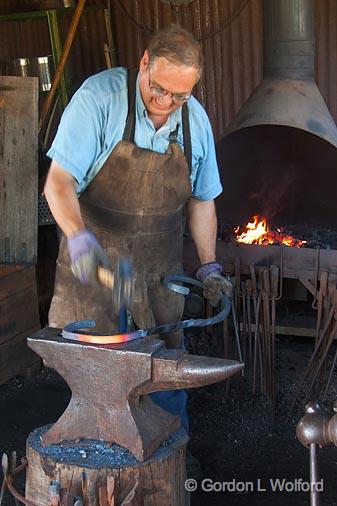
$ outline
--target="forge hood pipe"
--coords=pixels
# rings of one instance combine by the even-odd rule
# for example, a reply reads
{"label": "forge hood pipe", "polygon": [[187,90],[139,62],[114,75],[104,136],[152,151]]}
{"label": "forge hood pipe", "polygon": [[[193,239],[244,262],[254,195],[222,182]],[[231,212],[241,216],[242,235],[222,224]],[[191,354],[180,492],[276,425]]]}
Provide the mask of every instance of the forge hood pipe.
{"label": "forge hood pipe", "polygon": [[337,147],[337,128],[314,80],[315,42],[315,5],[314,0],[263,0],[263,36],[264,44],[263,51],[264,57],[263,80],[239,112],[227,130],[226,135],[245,128],[261,125],[277,125],[296,128],[307,131],[324,139]]}
{"label": "forge hood pipe", "polygon": [[315,45],[314,0],[263,0],[263,42],[264,63],[263,70],[264,78],[309,79],[314,79],[315,49]]}

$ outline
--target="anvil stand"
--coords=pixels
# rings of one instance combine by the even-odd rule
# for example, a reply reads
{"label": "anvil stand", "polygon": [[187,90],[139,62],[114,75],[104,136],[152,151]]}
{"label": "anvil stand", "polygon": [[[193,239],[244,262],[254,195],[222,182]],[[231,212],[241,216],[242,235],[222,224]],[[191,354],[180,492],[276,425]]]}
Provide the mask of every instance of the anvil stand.
{"label": "anvil stand", "polygon": [[[27,451],[28,465],[26,483],[26,498],[40,506],[49,506],[51,502],[48,490],[51,480],[55,480],[74,497],[81,497],[85,506],[156,505],[185,506],[189,505],[189,495],[185,489],[185,453],[188,437],[181,427],[179,418],[168,413],[153,403],[147,393],[158,391],[197,387],[224,380],[242,369],[243,364],[230,360],[190,355],[184,351],[166,349],[164,342],[158,339],[146,338],[116,345],[96,345],[80,342],[69,342],[60,336],[60,329],[45,328],[28,339],[28,345],[36,352],[65,379],[72,391],[71,401],[60,419],[51,427],[42,427],[31,433],[27,441]],[[114,502],[107,498],[113,488]]]}

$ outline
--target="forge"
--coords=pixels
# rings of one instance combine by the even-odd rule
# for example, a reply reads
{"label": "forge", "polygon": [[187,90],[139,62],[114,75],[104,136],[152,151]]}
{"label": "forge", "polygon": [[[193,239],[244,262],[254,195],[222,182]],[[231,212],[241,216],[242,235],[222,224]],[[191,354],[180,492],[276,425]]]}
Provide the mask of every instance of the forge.
{"label": "forge", "polygon": [[[263,24],[263,79],[233,120],[217,146],[225,191],[216,203],[220,225],[220,239],[218,243],[218,258],[224,266],[224,272],[232,277],[235,287],[235,302],[239,328],[246,352],[245,362],[253,371],[253,390],[260,388],[274,405],[275,361],[275,333],[309,336],[315,338],[315,361],[318,368],[324,362],[328,372],[324,375],[313,372],[312,379],[319,378],[326,389],[331,365],[325,359],[326,346],[331,346],[334,329],[331,314],[335,312],[337,251],[336,246],[337,230],[335,189],[337,181],[337,129],[333,119],[315,82],[315,0],[264,0],[262,4]],[[287,230],[299,230],[298,240],[302,240],[301,229],[309,239],[302,247],[289,247],[276,240],[276,245],[269,245],[268,241],[257,244],[245,244],[227,237],[223,231],[233,230],[249,222],[257,214],[265,218],[273,231],[283,226]],[[278,322],[276,306],[291,305],[294,301],[305,301],[310,311],[310,326],[304,318]],[[315,238],[324,235],[320,230],[330,230],[335,233],[331,245]],[[296,240],[291,246],[298,246],[300,241]],[[186,252],[187,263],[191,255]],[[306,392],[312,391],[313,383]]]}

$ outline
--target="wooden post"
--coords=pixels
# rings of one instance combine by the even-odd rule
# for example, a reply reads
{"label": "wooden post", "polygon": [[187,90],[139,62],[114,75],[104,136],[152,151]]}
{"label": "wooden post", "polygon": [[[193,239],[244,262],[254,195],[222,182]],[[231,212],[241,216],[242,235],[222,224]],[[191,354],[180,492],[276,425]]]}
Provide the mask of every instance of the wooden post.
{"label": "wooden post", "polygon": [[85,506],[97,506],[103,503],[98,501],[104,496],[111,494],[111,485],[113,481],[114,505],[121,504],[155,506],[161,505],[180,506],[189,506],[189,494],[185,489],[186,472],[185,467],[185,455],[188,436],[184,429],[179,429],[144,462],[138,462],[132,454],[125,449],[115,445],[109,445],[99,440],[91,441],[72,442],[42,447],[40,439],[41,434],[50,427],[42,427],[31,433],[27,441],[27,451],[28,465],[26,479],[26,498],[40,506],[50,506],[49,488],[51,480],[57,480],[60,485],[60,490],[66,489],[69,494],[81,497]]}

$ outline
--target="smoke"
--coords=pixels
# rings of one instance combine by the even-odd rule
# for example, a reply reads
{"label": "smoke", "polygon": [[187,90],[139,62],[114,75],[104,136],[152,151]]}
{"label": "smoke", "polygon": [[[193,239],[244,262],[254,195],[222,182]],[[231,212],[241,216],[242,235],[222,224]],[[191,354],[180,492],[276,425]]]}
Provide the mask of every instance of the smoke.
{"label": "smoke", "polygon": [[254,191],[250,193],[249,198],[257,212],[259,214],[267,217],[269,221],[282,213],[290,211],[295,208],[299,198],[300,185],[299,182],[299,174],[295,164],[289,164],[286,171],[280,167],[280,170],[269,171],[264,171],[263,179],[261,179],[258,187]]}

